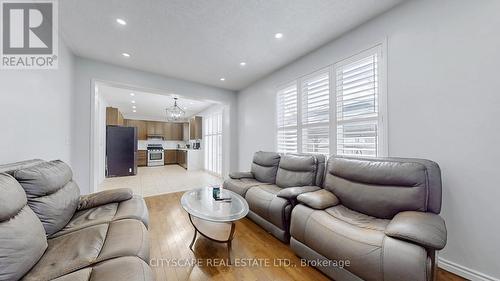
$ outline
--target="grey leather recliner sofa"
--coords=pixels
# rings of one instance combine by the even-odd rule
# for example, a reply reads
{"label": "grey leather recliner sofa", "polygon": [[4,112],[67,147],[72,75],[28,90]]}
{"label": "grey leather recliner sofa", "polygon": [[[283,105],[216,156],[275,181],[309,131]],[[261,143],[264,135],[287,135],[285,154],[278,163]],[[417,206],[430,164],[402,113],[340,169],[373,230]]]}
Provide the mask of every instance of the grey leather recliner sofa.
{"label": "grey leather recliner sofa", "polygon": [[[326,174],[322,190],[299,195],[297,199],[300,203],[292,210],[290,246],[299,256],[310,261],[326,274],[336,280],[391,280],[421,281],[430,280],[434,277],[435,261],[435,251],[443,248],[446,243],[447,234],[444,221],[439,215],[441,207],[441,178],[439,165],[431,161],[418,159],[386,158],[355,158],[332,156],[328,161]],[[349,266],[341,267],[336,265],[349,261]]]}
{"label": "grey leather recliner sofa", "polygon": [[148,214],[144,199],[134,196],[129,188],[105,191],[88,195],[80,196],[78,186],[73,182],[71,168],[61,161],[46,162],[41,160],[31,160],[23,162],[0,166],[0,280],[55,280],[59,281],[74,280],[82,281],[93,280],[119,281],[124,280],[154,280],[149,264]]}
{"label": "grey leather recliner sofa", "polygon": [[230,178],[224,182],[224,188],[231,190],[243,196],[248,203],[250,209],[248,217],[279,239],[284,242],[288,242],[289,238],[289,232],[290,216],[292,208],[297,204],[296,197],[303,193],[319,190],[323,179],[325,163],[325,158],[323,155],[301,154],[288,154],[282,155],[272,152],[264,152],[260,151],[255,153],[251,168],[251,172],[239,172],[229,174]]}

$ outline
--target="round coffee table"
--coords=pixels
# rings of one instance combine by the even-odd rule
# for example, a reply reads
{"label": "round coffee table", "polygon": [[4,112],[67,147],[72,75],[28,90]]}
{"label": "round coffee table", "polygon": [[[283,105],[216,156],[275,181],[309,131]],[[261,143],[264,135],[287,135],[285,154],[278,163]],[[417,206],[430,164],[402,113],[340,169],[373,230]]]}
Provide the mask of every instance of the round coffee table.
{"label": "round coffee table", "polygon": [[186,191],[181,198],[181,205],[188,214],[191,223],[195,229],[193,238],[189,247],[193,251],[193,246],[198,233],[210,240],[215,242],[227,244],[229,264],[231,261],[230,255],[231,245],[235,229],[235,221],[239,220],[247,215],[249,211],[249,207],[245,199],[239,195],[231,191],[223,189],[220,190],[220,198],[230,198],[230,200],[222,201],[215,200],[212,195],[213,189],[209,187]]}

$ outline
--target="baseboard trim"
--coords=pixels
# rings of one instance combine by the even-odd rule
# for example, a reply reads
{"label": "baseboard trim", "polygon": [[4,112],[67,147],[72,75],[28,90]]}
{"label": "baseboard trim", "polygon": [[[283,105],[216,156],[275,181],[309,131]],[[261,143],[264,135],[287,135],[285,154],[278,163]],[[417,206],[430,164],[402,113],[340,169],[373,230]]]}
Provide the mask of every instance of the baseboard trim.
{"label": "baseboard trim", "polygon": [[467,279],[474,281],[500,281],[500,279],[495,278],[477,271],[452,262],[439,257],[438,260],[438,267],[455,274]]}

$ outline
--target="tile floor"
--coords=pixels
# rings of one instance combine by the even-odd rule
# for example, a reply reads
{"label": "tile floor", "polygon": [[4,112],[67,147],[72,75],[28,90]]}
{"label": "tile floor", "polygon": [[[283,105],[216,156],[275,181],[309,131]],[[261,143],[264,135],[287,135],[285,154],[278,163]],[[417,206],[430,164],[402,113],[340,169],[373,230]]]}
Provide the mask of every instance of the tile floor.
{"label": "tile floor", "polygon": [[138,167],[137,175],[125,177],[106,178],[99,188],[103,190],[126,187],[132,189],[134,193],[145,197],[181,191],[202,187],[215,184],[221,184],[224,180],[205,171],[188,171],[177,165],[167,165],[158,167]]}

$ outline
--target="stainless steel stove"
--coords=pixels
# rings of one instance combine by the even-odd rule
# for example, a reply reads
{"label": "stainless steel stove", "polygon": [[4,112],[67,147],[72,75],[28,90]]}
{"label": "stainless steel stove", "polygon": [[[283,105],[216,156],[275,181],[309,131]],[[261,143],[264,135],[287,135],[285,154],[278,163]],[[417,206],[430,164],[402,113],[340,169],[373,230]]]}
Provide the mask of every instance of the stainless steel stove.
{"label": "stainless steel stove", "polygon": [[162,144],[148,144],[147,147],[147,152],[148,158],[147,165],[150,166],[163,166],[164,164],[164,150]]}

